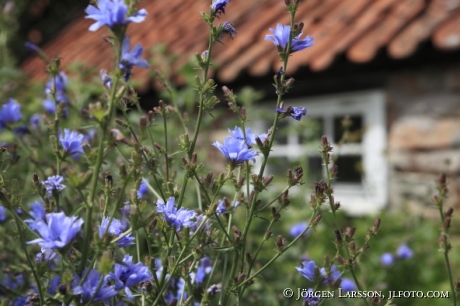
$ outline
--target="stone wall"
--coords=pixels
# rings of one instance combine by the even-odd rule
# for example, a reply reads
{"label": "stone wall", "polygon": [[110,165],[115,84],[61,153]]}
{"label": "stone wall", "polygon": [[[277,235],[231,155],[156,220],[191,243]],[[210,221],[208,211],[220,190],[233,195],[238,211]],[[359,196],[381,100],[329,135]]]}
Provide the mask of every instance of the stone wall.
{"label": "stone wall", "polygon": [[436,193],[435,186],[435,181],[440,172],[444,172],[448,175],[449,197],[446,205],[460,207],[460,66],[444,68],[428,68],[397,73],[389,77],[387,86],[388,98],[388,125],[389,129],[388,158],[390,169],[389,185],[390,203],[391,208],[401,208],[407,206],[420,212],[428,214],[437,213],[431,209],[421,209],[431,205],[430,198]]}

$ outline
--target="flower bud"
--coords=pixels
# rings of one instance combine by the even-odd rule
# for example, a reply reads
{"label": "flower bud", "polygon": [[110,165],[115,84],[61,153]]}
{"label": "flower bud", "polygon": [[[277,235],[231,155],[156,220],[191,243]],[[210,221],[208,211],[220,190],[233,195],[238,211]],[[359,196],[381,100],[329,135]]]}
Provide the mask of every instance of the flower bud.
{"label": "flower bud", "polygon": [[321,213],[317,213],[319,214],[314,217],[316,218],[314,218],[312,223],[314,224],[312,225],[317,225],[321,219],[322,218],[322,214]]}
{"label": "flower bud", "polygon": [[236,237],[239,238],[241,237],[242,233],[236,226],[232,226],[232,229]]}
{"label": "flower bud", "polygon": [[272,232],[271,231],[267,231],[264,236],[265,241],[266,240],[269,240],[271,238],[272,234]]}
{"label": "flower bud", "polygon": [[339,230],[334,230],[334,234],[336,239],[337,245],[340,246],[342,245],[342,237]]}
{"label": "flower bud", "polygon": [[275,244],[278,249],[281,249],[286,243],[286,239],[284,238],[280,235],[278,235],[275,241]]}

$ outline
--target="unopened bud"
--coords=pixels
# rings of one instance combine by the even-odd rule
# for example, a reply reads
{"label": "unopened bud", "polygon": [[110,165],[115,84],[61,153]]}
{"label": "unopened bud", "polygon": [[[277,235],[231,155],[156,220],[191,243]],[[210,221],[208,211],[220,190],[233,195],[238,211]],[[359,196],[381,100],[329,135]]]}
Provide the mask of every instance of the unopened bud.
{"label": "unopened bud", "polygon": [[354,236],[356,229],[356,227],[352,226],[353,227],[348,227],[344,230],[346,231],[344,232],[347,237],[352,238]]}
{"label": "unopened bud", "polygon": [[191,164],[194,165],[196,164],[197,160],[197,155],[195,151],[192,155],[191,160]]}
{"label": "unopened bud", "polygon": [[354,242],[352,240],[351,242],[347,244],[348,248],[352,251],[354,252],[356,251],[356,247]]}
{"label": "unopened bud", "polygon": [[450,217],[446,217],[444,220],[443,225],[443,229],[447,231],[450,228],[451,224],[451,219]]}
{"label": "unopened bud", "polygon": [[275,207],[271,207],[272,217],[274,221],[278,221],[281,217],[282,216],[278,213],[276,208]]}
{"label": "unopened bud", "polygon": [[377,219],[376,219],[373,225],[374,230],[378,230],[380,226],[381,219],[379,218]]}
{"label": "unopened bud", "polygon": [[210,184],[212,180],[213,174],[211,171],[209,171],[206,176],[205,181],[207,184]]}
{"label": "unopened bud", "polygon": [[345,259],[343,259],[340,255],[336,257],[338,261],[341,265],[345,265],[346,263]]}
{"label": "unopened bud", "polygon": [[338,168],[337,164],[334,164],[331,169],[330,172],[333,177],[335,177],[335,176],[338,172]]}
{"label": "unopened bud", "polygon": [[240,116],[242,120],[246,120],[246,109],[243,107],[241,107],[240,110]]}
{"label": "unopened bud", "polygon": [[334,234],[336,239],[337,244],[340,246],[342,245],[342,238],[340,233],[339,230],[334,230]]}
{"label": "unopened bud", "polygon": [[241,237],[242,233],[236,226],[233,226],[232,229],[236,237],[239,238]]}
{"label": "unopened bud", "polygon": [[454,210],[452,207],[448,209],[445,215],[445,216],[450,218],[452,215]]}
{"label": "unopened bud", "polygon": [[246,261],[250,264],[252,262],[253,258],[249,252],[246,252],[245,257],[246,257]]}
{"label": "unopened bud", "polygon": [[446,175],[445,173],[441,173],[438,179],[438,184],[442,185],[446,184]]}
{"label": "unopened bud", "polygon": [[272,234],[272,232],[271,231],[267,231],[264,236],[264,239],[267,240],[271,238]]}
{"label": "unopened bud", "polygon": [[268,186],[273,179],[273,175],[270,174],[270,175],[265,178],[263,182],[264,186]]}
{"label": "unopened bud", "polygon": [[279,248],[282,248],[286,243],[286,239],[284,238],[280,235],[278,235],[275,241],[275,245]]}
{"label": "unopened bud", "polygon": [[313,220],[313,225],[317,225],[321,219],[322,218],[322,214],[320,212],[318,215],[317,214]]}

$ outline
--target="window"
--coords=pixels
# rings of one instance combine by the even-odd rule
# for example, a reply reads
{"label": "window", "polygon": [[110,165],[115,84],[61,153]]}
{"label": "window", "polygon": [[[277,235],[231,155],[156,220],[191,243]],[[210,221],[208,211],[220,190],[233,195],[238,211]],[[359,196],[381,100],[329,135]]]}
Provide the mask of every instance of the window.
{"label": "window", "polygon": [[[332,157],[339,168],[339,173],[333,184],[336,201],[340,201],[342,209],[353,215],[361,215],[374,212],[384,207],[387,202],[387,168],[385,156],[386,141],[385,114],[385,98],[383,93],[379,91],[371,91],[320,97],[308,98],[297,100],[285,101],[285,106],[306,106],[308,112],[306,118],[298,122],[291,119],[282,120],[278,130],[266,173],[276,174],[280,175],[285,173],[287,166],[300,165],[304,168],[305,180],[308,185],[325,177],[325,173],[319,153],[320,139],[321,135],[326,135],[333,147]],[[339,146],[344,131],[342,121],[347,116],[351,121],[347,141]],[[257,123],[257,130],[268,129],[272,123],[267,121]],[[260,160],[255,168],[260,167]]]}

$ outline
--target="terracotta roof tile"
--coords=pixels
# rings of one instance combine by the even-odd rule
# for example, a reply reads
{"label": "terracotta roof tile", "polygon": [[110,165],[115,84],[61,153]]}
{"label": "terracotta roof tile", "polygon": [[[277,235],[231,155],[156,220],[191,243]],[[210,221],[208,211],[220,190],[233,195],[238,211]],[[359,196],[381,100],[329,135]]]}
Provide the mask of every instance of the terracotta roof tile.
{"label": "terracotta roof tile", "polygon": [[[291,74],[301,67],[308,65],[313,70],[321,70],[331,65],[338,54],[346,53],[349,60],[356,62],[366,62],[372,60],[379,49],[387,47],[388,53],[395,58],[410,56],[421,42],[431,38],[435,47],[447,50],[460,49],[460,0],[303,0],[296,16],[296,22],[304,21],[304,36],[309,35],[315,37],[315,46],[307,50],[291,56],[287,73]],[[215,71],[219,80],[228,82],[233,80],[244,70],[254,76],[260,76],[277,70],[281,66],[276,50],[270,41],[264,41],[265,35],[271,34],[268,29],[275,27],[277,23],[288,24],[289,18],[282,0],[232,0],[227,7],[227,13],[221,16],[220,22],[231,21],[239,32],[233,41],[226,37],[222,40],[225,45],[217,44],[212,53]],[[150,13],[143,23],[130,25],[128,32],[131,38],[131,44],[141,43],[147,51],[154,44],[164,44],[168,46],[168,53],[182,55],[170,68],[173,72],[190,59],[194,53],[202,53],[207,47],[207,25],[200,19],[199,11],[209,11],[210,0],[189,1],[186,6],[182,0],[143,1],[140,5]],[[101,38],[109,32],[105,29],[89,33],[88,28],[94,21],[85,19],[83,12],[75,21],[70,24],[53,40],[42,48],[50,56],[59,53],[64,67],[75,60],[83,62],[88,66],[109,69],[114,65],[112,50]],[[32,56],[22,63],[21,68],[35,79],[46,79],[45,66],[37,56]],[[134,68],[133,78],[143,80],[141,88],[148,88],[148,70]]]}
{"label": "terracotta roof tile", "polygon": [[448,50],[456,49],[460,48],[460,10],[457,10],[457,12],[447,20],[442,23],[435,32],[433,36],[433,42],[435,46],[441,49]]}
{"label": "terracotta roof tile", "polygon": [[358,39],[347,51],[347,55],[350,60],[356,62],[365,62],[370,61],[381,47],[387,45],[389,41],[393,38],[398,31],[424,9],[426,4],[424,0],[403,0],[393,6],[383,19],[378,22],[375,26],[371,28]]}

